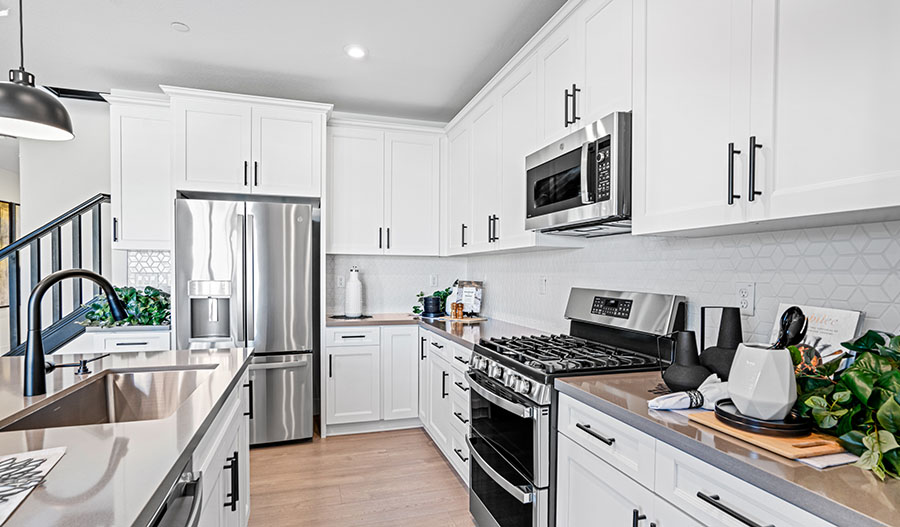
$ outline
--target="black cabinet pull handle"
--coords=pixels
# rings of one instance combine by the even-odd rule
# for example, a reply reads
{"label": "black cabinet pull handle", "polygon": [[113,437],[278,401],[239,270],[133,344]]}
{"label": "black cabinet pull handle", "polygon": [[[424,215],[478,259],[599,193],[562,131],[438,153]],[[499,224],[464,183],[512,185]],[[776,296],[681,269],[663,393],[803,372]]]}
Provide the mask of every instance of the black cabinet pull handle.
{"label": "black cabinet pull handle", "polygon": [[592,429],[589,424],[576,423],[576,428],[580,429],[609,446],[613,445],[615,438],[608,438],[603,436]]}
{"label": "black cabinet pull handle", "polygon": [[242,385],[248,389],[248,403],[249,411],[245,412],[244,411],[244,415],[249,417],[249,419],[253,419],[254,406],[253,393],[253,380],[249,379],[247,384]]}
{"label": "black cabinet pull handle", "polygon": [[465,236],[467,227],[465,224],[461,224],[461,247],[465,247],[467,246],[467,242],[465,240]]}
{"label": "black cabinet pull handle", "polygon": [[425,355],[425,344],[426,338],[424,337],[420,337],[420,360],[425,360],[426,356]]}
{"label": "black cabinet pull handle", "polygon": [[329,372],[328,374],[329,378],[333,377],[333,355],[329,355],[328,359],[329,361]]}
{"label": "black cabinet pull handle", "polygon": [[572,102],[572,120],[571,124],[574,124],[582,118],[577,115],[577,93],[582,92],[573,82],[572,89],[572,97],[571,95]]}
{"label": "black cabinet pull handle", "polygon": [[[753,521],[740,513],[721,503],[719,495],[708,495],[698,491],[697,493],[697,497],[721,511],[739,521],[749,527],[762,527],[761,525]],[[775,526],[770,524],[766,527],[773,527]]]}
{"label": "black cabinet pull handle", "polygon": [[741,195],[734,194],[734,156],[740,154],[741,150],[736,150],[733,142],[728,144],[728,189],[727,194],[728,196],[727,201],[729,205],[733,205],[735,199],[740,199]]}
{"label": "black cabinet pull handle", "polygon": [[456,454],[464,463],[468,461],[468,457],[464,457],[461,452],[462,452],[461,449],[453,449]]}
{"label": "black cabinet pull handle", "polygon": [[118,241],[118,218],[114,217],[113,220],[113,241],[116,242]]}
{"label": "black cabinet pull handle", "polygon": [[386,248],[389,249],[391,248],[391,228],[387,226],[386,233]]}
{"label": "black cabinet pull handle", "polygon": [[633,509],[633,522],[632,527],[638,527],[639,522],[646,519],[646,515],[639,513],[641,512],[637,509]]}
{"label": "black cabinet pull handle", "polygon": [[253,178],[254,186],[258,186],[258,162],[254,160],[253,167],[253,174],[254,172]]}
{"label": "black cabinet pull handle", "polygon": [[381,249],[382,249],[382,227],[379,227],[378,232],[378,248]]}
{"label": "black cabinet pull handle", "polygon": [[442,350],[443,346],[436,343],[437,342],[432,341],[431,344],[434,348],[435,347]]}
{"label": "black cabinet pull handle", "polygon": [[244,161],[244,177],[243,182],[244,180],[244,186],[248,186],[248,165],[249,165],[248,161]]}
{"label": "black cabinet pull handle", "polygon": [[225,459],[229,463],[222,468],[230,471],[231,487],[231,492],[225,496],[231,499],[223,504],[224,507],[228,508],[230,507],[232,511],[236,511],[239,498],[238,454],[238,453],[236,450],[233,455]]}
{"label": "black cabinet pull handle", "polygon": [[458,381],[454,381],[454,383],[458,388],[464,392],[470,391],[468,390],[471,388],[467,387],[460,382]]}
{"label": "black cabinet pull handle", "polygon": [[568,89],[565,90],[564,105],[565,114],[564,117],[564,124],[567,129],[571,123],[569,117],[569,101],[570,95]]}
{"label": "black cabinet pull handle", "polygon": [[492,226],[493,224],[493,218],[490,214],[487,217],[487,240],[490,244],[493,240]]}
{"label": "black cabinet pull handle", "polygon": [[470,421],[468,420],[463,418],[461,412],[454,412],[454,415],[464,424],[466,424]]}
{"label": "black cabinet pull handle", "polygon": [[466,360],[461,357],[457,356],[454,356],[454,359],[459,362],[465,365],[468,365],[469,363],[470,362]]}
{"label": "black cabinet pull handle", "polygon": [[750,137],[749,165],[748,169],[749,189],[749,194],[748,201],[755,201],[755,196],[762,195],[762,191],[757,191],[755,187],[756,167],[756,149],[763,148],[762,144],[757,143],[755,135]]}
{"label": "black cabinet pull handle", "polygon": [[361,339],[366,338],[366,335],[342,335],[341,338],[344,339]]}
{"label": "black cabinet pull handle", "polygon": [[445,399],[448,394],[446,390],[446,380],[448,376],[448,372],[442,372],[442,400],[444,397]]}

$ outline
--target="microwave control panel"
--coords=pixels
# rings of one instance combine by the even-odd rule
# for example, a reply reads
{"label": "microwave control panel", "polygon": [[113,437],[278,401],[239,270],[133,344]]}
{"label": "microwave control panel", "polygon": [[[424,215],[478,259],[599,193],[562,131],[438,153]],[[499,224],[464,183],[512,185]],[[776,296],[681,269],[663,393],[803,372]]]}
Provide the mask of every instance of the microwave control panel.
{"label": "microwave control panel", "polygon": [[609,139],[598,141],[596,149],[597,183],[597,201],[602,202],[610,199],[611,183],[611,150]]}
{"label": "microwave control panel", "polygon": [[633,300],[629,299],[618,299],[598,296],[594,298],[591,313],[597,315],[609,316],[617,318],[628,319],[630,316]]}

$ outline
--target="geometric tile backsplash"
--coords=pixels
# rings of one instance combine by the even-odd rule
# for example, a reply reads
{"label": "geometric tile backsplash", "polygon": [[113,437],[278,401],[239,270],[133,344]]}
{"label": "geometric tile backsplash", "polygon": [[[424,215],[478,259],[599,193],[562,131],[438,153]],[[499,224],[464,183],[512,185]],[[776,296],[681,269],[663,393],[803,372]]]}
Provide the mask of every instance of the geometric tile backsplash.
{"label": "geometric tile backsplash", "polygon": [[[701,305],[736,305],[735,284],[748,281],[756,284],[755,315],[743,318],[745,341],[768,341],[779,302],[786,302],[863,311],[863,329],[874,328],[900,333],[900,221],[891,222],[696,238],[636,236],[624,235],[588,240],[584,248],[446,258],[413,258],[328,256],[329,278],[327,286],[329,312],[342,311],[343,291],[334,287],[334,272],[355,264],[366,271],[366,294],[378,298],[369,311],[409,309],[409,294],[422,289],[429,270],[441,268],[441,281],[451,276],[484,281],[483,315],[549,332],[566,332],[569,324],[562,316],[571,286],[673,293],[688,297],[688,328],[697,330]],[[540,294],[540,278],[547,277],[547,294]],[[403,291],[402,304],[395,293]]]}
{"label": "geometric tile backsplash", "polygon": [[142,250],[140,251],[128,251],[127,268],[127,284],[132,287],[139,288],[150,286],[166,291],[170,291],[170,276],[171,268],[169,251],[158,251]]}

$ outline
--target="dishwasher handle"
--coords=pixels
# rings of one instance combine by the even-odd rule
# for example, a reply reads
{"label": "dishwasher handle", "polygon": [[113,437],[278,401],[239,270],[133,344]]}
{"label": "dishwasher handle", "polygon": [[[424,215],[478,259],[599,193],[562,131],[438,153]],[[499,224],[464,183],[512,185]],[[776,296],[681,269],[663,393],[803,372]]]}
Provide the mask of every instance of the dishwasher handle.
{"label": "dishwasher handle", "polygon": [[[203,503],[203,489],[202,474],[198,473],[195,478],[192,473],[185,473],[174,485],[167,496],[156,518],[150,523],[150,527],[198,527]],[[190,498],[190,506],[186,518],[182,520],[179,513],[185,509],[177,502]]]}

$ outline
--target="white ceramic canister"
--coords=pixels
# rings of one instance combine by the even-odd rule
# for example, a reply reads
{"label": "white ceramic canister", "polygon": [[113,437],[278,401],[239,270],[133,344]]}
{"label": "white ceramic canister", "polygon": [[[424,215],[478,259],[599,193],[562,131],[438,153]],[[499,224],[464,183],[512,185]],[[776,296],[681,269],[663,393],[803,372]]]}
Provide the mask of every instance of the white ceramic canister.
{"label": "white ceramic canister", "polygon": [[782,420],[789,414],[797,398],[796,382],[793,363],[789,351],[785,349],[769,349],[765,344],[739,344],[729,374],[728,388],[730,396],[738,411],[747,416],[765,420]]}
{"label": "white ceramic canister", "polygon": [[344,313],[346,317],[357,318],[362,316],[361,308],[362,300],[362,284],[360,280],[358,267],[354,266],[350,268],[345,290],[345,300]]}

